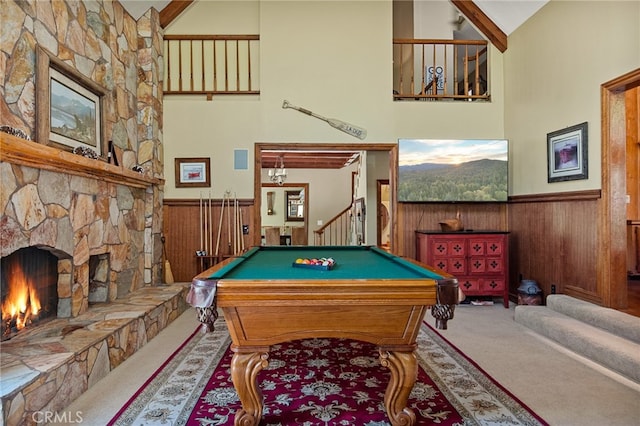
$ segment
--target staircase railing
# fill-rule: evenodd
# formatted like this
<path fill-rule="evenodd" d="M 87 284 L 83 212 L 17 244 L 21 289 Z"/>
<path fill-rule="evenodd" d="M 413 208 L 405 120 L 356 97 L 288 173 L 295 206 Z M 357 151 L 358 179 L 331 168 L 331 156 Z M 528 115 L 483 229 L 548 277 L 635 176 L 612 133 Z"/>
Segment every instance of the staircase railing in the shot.
<path fill-rule="evenodd" d="M 318 229 L 314 231 L 314 244 L 319 246 L 336 245 L 351 245 L 351 206 L 348 206 L 343 210 Z"/>
<path fill-rule="evenodd" d="M 393 86 L 394 100 L 490 100 L 487 75 L 488 63 L 487 48 L 488 42 L 484 40 L 450 40 L 428 39 L 393 39 L 394 82 Z"/>

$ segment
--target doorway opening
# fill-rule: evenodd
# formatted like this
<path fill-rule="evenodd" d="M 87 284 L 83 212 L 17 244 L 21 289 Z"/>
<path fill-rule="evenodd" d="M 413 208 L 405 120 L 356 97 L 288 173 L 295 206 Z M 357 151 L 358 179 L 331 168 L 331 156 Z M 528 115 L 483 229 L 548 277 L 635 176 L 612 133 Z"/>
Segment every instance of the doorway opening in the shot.
<path fill-rule="evenodd" d="M 269 160 L 273 155 L 285 155 L 285 166 L 288 170 L 286 153 L 297 153 L 309 158 L 309 168 L 318 168 L 326 159 L 337 156 L 343 156 L 345 152 L 356 153 L 366 151 L 387 152 L 389 156 L 389 170 L 390 182 L 394 182 L 394 160 L 396 156 L 397 144 L 369 144 L 365 143 L 345 144 L 321 143 L 256 143 L 254 147 L 254 200 L 256 206 L 261 206 L 254 216 L 253 229 L 262 230 L 262 217 L 267 213 L 262 211 L 263 199 L 262 188 L 267 182 L 268 177 L 263 179 L 263 168 L 267 169 L 273 166 L 273 161 Z M 255 232 L 253 245 L 261 245 L 261 232 Z M 314 190 L 314 200 L 308 200 L 311 204 L 323 202 L 316 197 L 320 196 Z M 393 249 L 393 231 L 390 230 L 390 248 Z M 327 185 L 343 185 L 339 182 L 330 181 Z M 314 221 L 308 223 L 308 226 L 315 225 Z M 393 205 L 389 214 L 393 215 Z M 274 205 L 278 206 L 277 200 Z"/>

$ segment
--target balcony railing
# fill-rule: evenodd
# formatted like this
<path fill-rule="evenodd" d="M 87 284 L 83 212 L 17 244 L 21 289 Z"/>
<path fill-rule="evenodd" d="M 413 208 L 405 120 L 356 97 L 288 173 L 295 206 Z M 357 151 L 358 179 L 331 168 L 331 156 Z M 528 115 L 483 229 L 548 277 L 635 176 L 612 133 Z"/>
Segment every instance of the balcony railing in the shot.
<path fill-rule="evenodd" d="M 393 95 L 395 100 L 489 100 L 487 41 L 480 40 L 393 39 Z M 164 35 L 165 64 L 164 75 L 164 94 L 205 94 L 209 100 L 215 95 L 260 95 L 259 45 L 260 35 Z"/>
<path fill-rule="evenodd" d="M 394 100 L 490 100 L 487 75 L 487 41 L 481 40 L 449 40 L 427 39 L 394 39 L 393 44 L 394 81 L 393 86 L 393 92 Z"/>
<path fill-rule="evenodd" d="M 240 94 L 256 95 L 260 93 L 259 86 L 259 35 L 164 35 L 165 66 L 164 73 L 164 95 L 181 94 L 205 94 L 209 100 L 215 95 Z"/>

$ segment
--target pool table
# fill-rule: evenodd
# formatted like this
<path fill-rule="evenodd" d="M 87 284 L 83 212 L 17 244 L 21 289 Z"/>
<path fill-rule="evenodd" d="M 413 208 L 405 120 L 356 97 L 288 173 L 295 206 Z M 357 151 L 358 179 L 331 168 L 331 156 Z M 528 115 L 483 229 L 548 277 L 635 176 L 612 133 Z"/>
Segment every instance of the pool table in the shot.
<path fill-rule="evenodd" d="M 431 307 L 438 328 L 445 328 L 458 301 L 458 283 L 453 276 L 415 261 L 398 257 L 376 247 L 362 246 L 271 246 L 252 248 L 239 257 L 228 259 L 193 278 L 188 303 L 211 312 L 204 327 L 211 328 L 214 318 L 211 311 L 219 307 L 224 315 L 232 340 L 233 357 L 231 367 L 231 377 L 243 407 L 235 415 L 235 425 L 258 425 L 262 417 L 263 401 L 256 376 L 266 366 L 271 345 L 297 339 L 320 338 L 347 338 L 369 342 L 378 346 L 381 364 L 390 370 L 391 376 L 384 398 L 386 413 L 393 425 L 411 425 L 415 423 L 415 413 L 406 405 L 417 376 L 416 339 L 426 311 Z M 294 265 L 297 259 L 323 258 L 334 258 L 336 264 L 331 270 Z"/>

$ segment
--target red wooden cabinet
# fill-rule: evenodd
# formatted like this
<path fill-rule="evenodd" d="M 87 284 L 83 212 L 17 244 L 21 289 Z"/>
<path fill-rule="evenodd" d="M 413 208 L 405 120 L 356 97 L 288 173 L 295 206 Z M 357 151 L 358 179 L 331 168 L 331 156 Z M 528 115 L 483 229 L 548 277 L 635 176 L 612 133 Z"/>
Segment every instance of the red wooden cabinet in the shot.
<path fill-rule="evenodd" d="M 416 231 L 416 256 L 419 261 L 447 272 L 453 275 L 458 279 L 460 288 L 468 296 L 491 296 L 502 297 L 505 308 L 509 307 L 508 286 L 509 269 L 508 264 L 508 233 L 499 231 L 475 231 L 451 232 L 429 231 Z"/>

